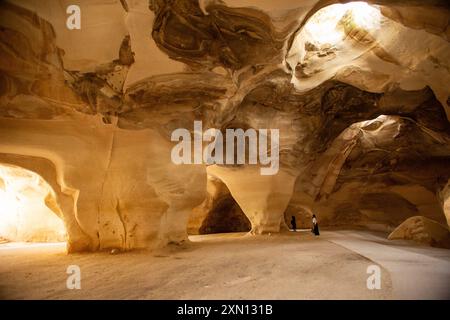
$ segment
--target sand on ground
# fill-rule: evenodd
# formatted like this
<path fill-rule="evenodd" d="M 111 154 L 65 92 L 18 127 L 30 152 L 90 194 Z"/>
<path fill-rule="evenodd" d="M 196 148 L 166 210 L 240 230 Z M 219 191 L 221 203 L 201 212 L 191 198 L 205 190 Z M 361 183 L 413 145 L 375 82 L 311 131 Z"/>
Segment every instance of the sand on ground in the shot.
<path fill-rule="evenodd" d="M 63 244 L 1 244 L 0 249 L 0 298 L 5 299 L 383 299 L 391 297 L 391 282 L 388 272 L 383 272 L 381 290 L 368 290 L 366 283 L 368 275 L 367 268 L 373 261 L 320 237 L 315 237 L 307 232 L 292 232 L 276 235 L 250 236 L 243 234 L 225 234 L 191 237 L 192 242 L 158 251 L 135 251 L 113 255 L 108 252 L 87 253 L 66 255 Z M 69 276 L 66 272 L 69 265 L 79 265 L 81 272 L 81 290 L 67 289 L 66 281 Z"/>

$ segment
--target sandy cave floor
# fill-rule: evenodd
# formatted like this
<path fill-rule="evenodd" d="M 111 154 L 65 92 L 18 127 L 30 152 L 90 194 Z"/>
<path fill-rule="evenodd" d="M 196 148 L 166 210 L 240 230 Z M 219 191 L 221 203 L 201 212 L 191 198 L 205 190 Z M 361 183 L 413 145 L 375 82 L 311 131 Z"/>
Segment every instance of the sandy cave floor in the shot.
<path fill-rule="evenodd" d="M 136 251 L 112 255 L 108 252 L 88 253 L 67 255 L 64 250 L 64 243 L 50 244 L 26 244 L 8 243 L 0 245 L 0 298 L 5 299 L 375 299 L 408 298 L 446 297 L 450 283 L 450 250 L 417 247 L 403 242 L 385 242 L 382 236 L 360 231 L 324 231 L 320 237 L 316 238 L 308 232 L 292 232 L 274 235 L 252 236 L 241 234 L 222 234 L 191 237 L 192 242 L 181 246 L 175 246 L 159 251 Z M 380 290 L 367 290 L 367 266 L 380 263 L 382 270 L 382 285 Z M 70 290 L 66 288 L 67 266 L 76 264 L 81 267 L 81 290 Z M 419 290 L 411 297 L 411 286 L 430 283 L 430 276 L 435 278 L 425 290 Z M 415 277 L 412 281 L 398 281 L 400 277 Z M 402 265 L 408 271 L 403 276 Z M 427 281 L 417 281 L 421 277 Z"/>

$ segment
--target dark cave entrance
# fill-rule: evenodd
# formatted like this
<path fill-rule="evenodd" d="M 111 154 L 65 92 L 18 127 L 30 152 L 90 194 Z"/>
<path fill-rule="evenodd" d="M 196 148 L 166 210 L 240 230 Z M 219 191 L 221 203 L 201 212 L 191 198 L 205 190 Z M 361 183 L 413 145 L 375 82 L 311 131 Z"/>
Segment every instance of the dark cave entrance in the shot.
<path fill-rule="evenodd" d="M 187 230 L 189 235 L 199 235 L 219 233 L 248 232 L 251 230 L 251 223 L 231 194 L 227 186 L 219 179 L 209 176 L 207 182 L 207 187 L 208 195 L 201 205 L 195 208 L 189 218 Z"/>
<path fill-rule="evenodd" d="M 232 232 L 248 232 L 251 228 L 250 222 L 243 212 L 230 193 L 229 197 L 225 197 L 218 200 L 214 206 L 213 210 L 211 210 L 203 221 L 199 229 L 199 234 L 223 233 Z"/>

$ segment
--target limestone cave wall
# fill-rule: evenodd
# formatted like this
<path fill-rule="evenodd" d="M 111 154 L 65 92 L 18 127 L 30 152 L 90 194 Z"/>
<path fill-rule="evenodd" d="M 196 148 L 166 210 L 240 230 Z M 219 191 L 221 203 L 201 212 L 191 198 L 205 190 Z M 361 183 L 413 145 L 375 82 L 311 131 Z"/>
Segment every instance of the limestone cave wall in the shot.
<path fill-rule="evenodd" d="M 187 229 L 206 231 L 205 213 L 224 211 L 246 214 L 236 228 L 245 230 L 248 222 L 252 233 L 278 232 L 285 229 L 291 215 L 300 213 L 302 222 L 314 212 L 323 226 L 357 226 L 392 229 L 409 217 L 420 215 L 442 223 L 450 221 L 448 183 L 450 176 L 450 58 L 449 29 L 450 9 L 445 1 L 371 1 L 367 4 L 347 7 L 348 1 L 262 1 L 144 0 L 78 1 L 82 13 L 81 30 L 69 30 L 66 26 L 68 1 L 9 0 L 0 2 L 0 162 L 16 165 L 37 172 L 53 187 L 68 233 L 68 250 L 72 252 L 118 248 L 122 249 L 151 248 L 187 240 Z M 202 121 L 204 128 L 276 128 L 280 130 L 280 169 L 276 175 L 262 176 L 258 165 L 176 165 L 171 160 L 171 133 L 178 128 L 193 130 L 194 119 Z M 310 32 L 333 17 L 333 9 L 343 13 L 335 27 L 342 39 L 336 44 L 325 43 Z M 227 191 L 222 203 L 207 189 L 210 178 L 222 182 Z M 373 27 L 358 23 L 357 10 L 364 10 L 377 22 Z"/>

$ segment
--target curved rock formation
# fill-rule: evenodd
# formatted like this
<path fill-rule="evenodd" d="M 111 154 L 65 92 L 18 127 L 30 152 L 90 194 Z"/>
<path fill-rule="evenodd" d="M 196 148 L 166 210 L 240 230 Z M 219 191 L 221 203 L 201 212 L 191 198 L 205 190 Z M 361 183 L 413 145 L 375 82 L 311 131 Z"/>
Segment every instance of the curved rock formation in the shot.
<path fill-rule="evenodd" d="M 286 218 L 298 214 L 301 222 L 312 213 L 318 215 L 321 226 L 359 225 L 390 230 L 409 217 L 420 215 L 442 222 L 449 221 L 448 182 L 450 175 L 450 78 L 449 9 L 445 1 L 420 2 L 373 0 L 367 4 L 344 1 L 272 1 L 226 0 L 78 1 L 82 16 L 80 30 L 68 30 L 65 2 L 10 0 L 0 2 L 0 163 L 12 164 L 36 172 L 53 188 L 66 225 L 69 251 L 150 248 L 187 240 L 187 226 L 198 232 L 207 213 L 223 211 L 246 214 L 253 234 L 282 231 L 286 228 Z M 201 164 L 177 165 L 171 161 L 171 133 L 182 127 L 192 132 L 194 120 L 202 121 L 204 129 L 279 129 L 279 170 L 276 175 L 262 176 L 258 165 Z M 228 191 L 221 205 L 207 183 L 209 178 L 222 182 Z M 316 30 L 329 30 L 324 35 Z"/>
<path fill-rule="evenodd" d="M 409 218 L 400 225 L 389 235 L 388 239 L 391 240 L 399 239 L 412 240 L 419 243 L 435 247 L 447 248 L 450 249 L 450 233 L 449 228 L 422 216 L 415 216 Z"/>

